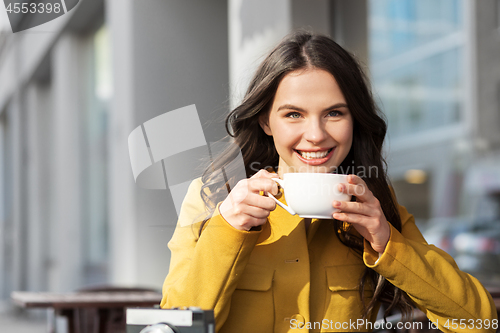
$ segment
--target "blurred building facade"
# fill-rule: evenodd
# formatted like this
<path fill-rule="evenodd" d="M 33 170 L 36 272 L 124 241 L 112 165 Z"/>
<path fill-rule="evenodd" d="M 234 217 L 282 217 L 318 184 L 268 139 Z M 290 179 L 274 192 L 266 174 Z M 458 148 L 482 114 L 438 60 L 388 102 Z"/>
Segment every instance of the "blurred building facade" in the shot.
<path fill-rule="evenodd" d="M 369 21 L 370 41 L 370 67 L 373 79 L 374 90 L 388 119 L 390 143 L 388 147 L 390 172 L 393 184 L 400 199 L 417 218 L 424 223 L 429 218 L 440 217 L 467 216 L 474 218 L 499 216 L 500 168 L 494 166 L 498 164 L 500 144 L 500 56 L 500 1 L 415 1 L 371 0 Z"/>
<path fill-rule="evenodd" d="M 168 270 L 170 254 L 167 245 L 175 226 L 175 209 L 168 191 L 142 190 L 134 183 L 128 154 L 127 137 L 133 129 L 160 114 L 195 103 L 208 141 L 216 141 L 224 136 L 223 116 L 242 96 L 251 74 L 265 53 L 291 30 L 302 27 L 329 35 L 355 54 L 371 74 L 376 93 L 389 121 L 388 163 L 398 196 L 421 219 L 471 213 L 476 209 L 469 198 L 479 198 L 493 207 L 500 187 L 496 164 L 500 159 L 500 57 L 500 6 L 498 0 L 383 1 L 371 0 L 281 0 L 265 1 L 237 0 L 191 1 L 169 0 L 82 0 L 74 10 L 44 25 L 14 34 L 8 32 L 0 34 L 0 300 L 7 301 L 11 290 L 33 290 L 68 291 L 94 284 L 142 286 L 159 289 Z M 408 169 L 421 178 L 415 185 L 410 183 Z M 491 177 L 482 183 L 483 170 L 490 170 Z"/>

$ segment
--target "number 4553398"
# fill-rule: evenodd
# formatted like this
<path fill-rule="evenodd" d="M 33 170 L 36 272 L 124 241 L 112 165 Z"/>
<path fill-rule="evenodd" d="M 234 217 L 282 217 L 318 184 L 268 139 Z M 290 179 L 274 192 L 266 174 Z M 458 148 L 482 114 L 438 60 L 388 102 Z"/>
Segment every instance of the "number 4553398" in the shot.
<path fill-rule="evenodd" d="M 5 10 L 9 13 L 16 13 L 14 14 L 22 13 L 26 14 L 31 13 L 31 14 L 40 13 L 60 13 L 62 9 L 60 3 L 53 3 L 55 4 L 49 3 L 9 3 Z"/>
<path fill-rule="evenodd" d="M 488 328 L 497 329 L 498 327 L 498 319 L 492 319 L 494 320 L 486 319 L 482 320 L 481 318 L 476 320 L 472 319 L 465 320 L 467 319 L 448 319 L 443 326 L 449 329 L 455 330 L 458 329 L 490 329 Z"/>

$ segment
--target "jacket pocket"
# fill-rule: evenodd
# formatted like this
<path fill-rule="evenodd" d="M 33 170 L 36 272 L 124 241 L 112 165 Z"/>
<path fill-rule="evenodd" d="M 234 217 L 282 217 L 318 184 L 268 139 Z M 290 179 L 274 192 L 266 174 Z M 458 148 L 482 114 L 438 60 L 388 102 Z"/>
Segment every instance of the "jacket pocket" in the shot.
<path fill-rule="evenodd" d="M 359 290 L 359 282 L 365 268 L 365 266 L 357 264 L 358 265 L 353 265 L 333 266 L 325 267 L 328 287 L 330 291 L 334 292 L 343 291 L 350 291 Z"/>
<path fill-rule="evenodd" d="M 230 311 L 226 321 L 220 333 L 232 332 L 253 332 L 272 333 L 274 326 L 274 315 L 275 311 L 274 306 L 273 287 L 274 269 L 253 264 L 248 264 L 238 282 L 235 290 L 231 298 L 231 302 Z"/>
<path fill-rule="evenodd" d="M 356 265 L 351 265 L 333 266 L 325 267 L 327 284 L 328 284 L 325 297 L 325 307 L 324 318 L 330 320 L 343 322 L 352 319 L 362 318 L 364 310 L 363 304 L 359 292 L 359 285 L 360 279 L 366 267 L 363 265 L 358 264 Z M 368 304 L 373 294 L 369 283 L 365 283 L 365 304 Z"/>

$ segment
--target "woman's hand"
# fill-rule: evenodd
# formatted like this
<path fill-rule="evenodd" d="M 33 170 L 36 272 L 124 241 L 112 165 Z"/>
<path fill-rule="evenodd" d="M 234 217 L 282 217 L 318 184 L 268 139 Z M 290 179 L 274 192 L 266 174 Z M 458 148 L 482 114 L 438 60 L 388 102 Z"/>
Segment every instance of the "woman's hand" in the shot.
<path fill-rule="evenodd" d="M 274 200 L 266 196 L 260 195 L 260 191 L 269 192 L 275 195 L 278 193 L 278 185 L 270 178 L 278 178 L 277 174 L 269 172 L 265 170 L 260 170 L 250 178 L 239 181 L 219 207 L 219 210 L 224 219 L 235 228 L 241 230 L 249 230 L 253 227 L 262 225 L 266 222 L 270 212 L 276 208 L 276 204 Z"/>
<path fill-rule="evenodd" d="M 352 224 L 355 228 L 371 245 L 374 250 L 380 253 L 383 253 L 390 237 L 390 228 L 382 209 L 378 200 L 368 188 L 365 182 L 360 177 L 350 174 L 347 178 L 348 183 L 338 185 L 341 192 L 356 196 L 356 202 L 346 202 L 334 201 L 333 206 L 341 211 L 333 214 L 333 217 L 338 220 L 347 222 Z"/>

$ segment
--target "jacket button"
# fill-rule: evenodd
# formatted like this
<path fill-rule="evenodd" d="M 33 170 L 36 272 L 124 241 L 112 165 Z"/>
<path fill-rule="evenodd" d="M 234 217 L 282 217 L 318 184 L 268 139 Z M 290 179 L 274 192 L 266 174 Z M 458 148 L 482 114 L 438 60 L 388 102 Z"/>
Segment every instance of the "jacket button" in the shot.
<path fill-rule="evenodd" d="M 291 318 L 293 320 L 295 320 L 295 325 L 296 323 L 297 327 L 302 328 L 305 324 L 305 319 L 302 315 L 298 314 L 294 314 Z"/>

